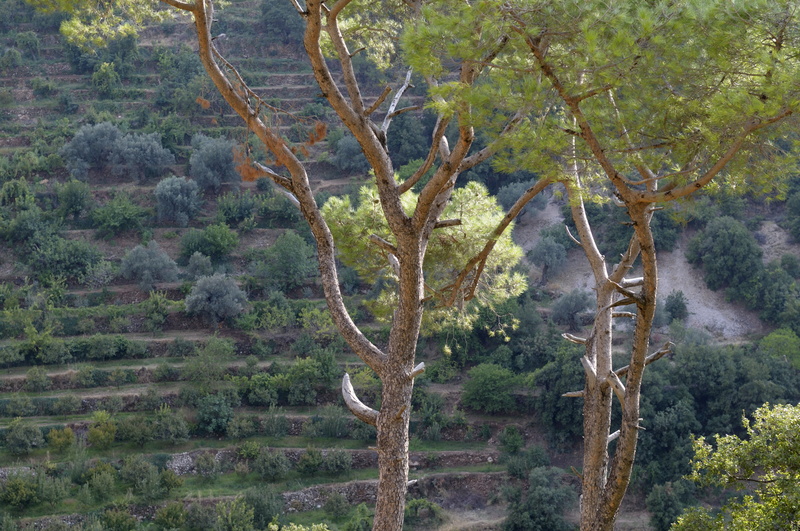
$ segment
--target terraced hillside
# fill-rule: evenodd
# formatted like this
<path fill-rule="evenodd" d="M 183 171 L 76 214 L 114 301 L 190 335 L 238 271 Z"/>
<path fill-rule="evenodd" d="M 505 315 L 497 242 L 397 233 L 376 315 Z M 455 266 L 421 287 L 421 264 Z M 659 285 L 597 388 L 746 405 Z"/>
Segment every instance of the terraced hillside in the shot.
<path fill-rule="evenodd" d="M 339 396 L 342 374 L 349 373 L 360 397 L 371 405 L 380 402 L 380 381 L 337 335 L 322 298 L 311 239 L 293 204 L 264 180 L 242 181 L 241 157 L 267 158 L 207 80 L 191 48 L 191 30 L 184 21 L 172 21 L 92 53 L 68 46 L 58 34 L 59 16 L 37 14 L 19 0 L 0 2 L 0 419 L 0 511 L 3 529 L 213 529 L 228 515 L 252 510 L 251 528 L 264 529 L 270 521 L 329 524 L 331 530 L 362 529 L 369 523 L 377 476 L 374 429 L 349 416 Z M 593 287 L 582 258 L 563 233 L 565 200 L 553 195 L 521 216 L 515 238 L 528 254 L 519 268 L 530 280 L 526 292 L 493 312 L 483 312 L 471 330 L 447 328 L 424 335 L 417 350 L 428 369 L 414 389 L 408 529 L 513 529 L 518 521 L 576 522 L 580 479 L 581 401 L 561 395 L 582 388 L 581 347 L 562 341 L 562 332 L 584 333 L 590 320 L 585 292 Z M 653 368 L 646 381 L 639 463 L 618 529 L 653 529 L 702 497 L 686 480 L 691 435 L 737 431 L 739 415 L 764 403 L 800 400 L 796 327 L 787 321 L 797 284 L 800 248 L 790 235 L 800 213 L 800 187 L 784 202 L 724 197 L 717 202 L 681 205 L 660 217 L 660 235 L 673 246 L 662 250 L 664 302 L 652 342 L 675 341 L 675 353 Z M 320 202 L 333 195 L 349 195 L 354 201 L 367 176 L 363 156 L 324 103 L 290 27 L 278 38 L 263 30 L 276 19 L 271 2 L 232 1 L 219 28 L 219 49 L 239 67 L 286 137 L 305 145 L 304 161 Z M 730 216 L 741 241 L 769 251 L 755 262 L 787 288 L 770 290 L 769 308 L 754 308 L 704 286 L 702 270 L 686 262 L 686 251 L 713 219 Z M 400 175 L 408 176 L 418 167 L 434 121 L 419 109 L 396 117 L 388 142 Z M 374 343 L 386 343 L 389 329 L 372 312 L 380 290 L 343 265 L 340 271 L 347 306 Z M 525 185 L 537 176 L 523 172 L 504 174 L 487 163 L 464 177 L 484 183 L 503 203 L 504 187 Z M 616 253 L 624 226 L 612 205 L 599 205 L 591 213 L 603 227 L 603 252 Z M 368 103 L 404 73 L 377 70 L 356 54 L 357 73 L 369 84 Z M 425 84 L 420 85 L 404 103 L 422 105 Z M 536 254 L 545 239 L 559 246 L 545 258 Z M 616 336 L 621 352 L 631 340 L 623 325 Z"/>

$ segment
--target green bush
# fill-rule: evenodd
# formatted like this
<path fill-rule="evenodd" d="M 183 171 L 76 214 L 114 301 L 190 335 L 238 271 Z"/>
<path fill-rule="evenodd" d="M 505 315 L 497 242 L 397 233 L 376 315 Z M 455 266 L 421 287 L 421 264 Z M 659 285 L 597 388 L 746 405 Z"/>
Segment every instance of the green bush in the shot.
<path fill-rule="evenodd" d="M 104 205 L 92 211 L 91 218 L 94 225 L 98 230 L 98 235 L 106 237 L 116 235 L 127 230 L 141 230 L 143 220 L 147 215 L 145 209 L 133 203 L 126 194 L 117 194 L 113 199 Z"/>
<path fill-rule="evenodd" d="M 169 150 L 162 147 L 159 133 L 149 134 L 127 134 L 117 139 L 108 161 L 114 175 L 124 175 L 137 181 L 142 181 L 163 175 L 171 165 L 175 163 L 175 158 Z"/>
<path fill-rule="evenodd" d="M 471 409 L 488 413 L 504 413 L 512 411 L 516 408 L 515 399 L 512 393 L 518 382 L 518 377 L 508 369 L 492 364 L 480 364 L 469 371 L 469 380 L 464 384 L 462 401 L 465 406 Z"/>
<path fill-rule="evenodd" d="M 86 211 L 90 208 L 92 195 L 89 185 L 76 179 L 73 179 L 61 185 L 57 186 L 56 190 L 58 201 L 59 211 L 63 217 L 71 215 L 76 220 Z"/>
<path fill-rule="evenodd" d="M 250 272 L 253 278 L 258 280 L 258 285 L 269 290 L 287 291 L 303 285 L 317 273 L 314 248 L 295 232 L 290 230 L 280 235 L 273 245 L 255 255 L 255 259 L 250 265 Z"/>
<path fill-rule="evenodd" d="M 40 428 L 24 423 L 21 418 L 16 418 L 10 423 L 5 435 L 5 446 L 12 455 L 26 455 L 36 448 L 44 446 L 44 439 Z"/>
<path fill-rule="evenodd" d="M 592 301 L 592 295 L 586 292 L 576 289 L 569 293 L 562 295 L 553 305 L 551 317 L 555 323 L 567 326 L 573 331 L 577 331 L 580 327 L 582 323 L 580 316 L 581 313 L 589 309 Z"/>
<path fill-rule="evenodd" d="M 219 395 L 208 395 L 201 399 L 197 408 L 197 428 L 198 432 L 208 434 L 225 434 L 228 424 L 233 418 L 233 409 L 225 398 Z"/>
<path fill-rule="evenodd" d="M 253 463 L 253 470 L 263 479 L 267 481 L 274 482 L 286 478 L 291 468 L 291 464 L 282 450 L 271 450 L 267 448 L 262 448 Z"/>
<path fill-rule="evenodd" d="M 191 229 L 183 236 L 181 243 L 181 255 L 185 258 L 189 258 L 195 253 L 199 253 L 209 257 L 213 262 L 218 262 L 225 258 L 227 254 L 237 247 L 239 243 L 238 235 L 225 224 L 216 224 L 208 226 L 205 230 Z"/>

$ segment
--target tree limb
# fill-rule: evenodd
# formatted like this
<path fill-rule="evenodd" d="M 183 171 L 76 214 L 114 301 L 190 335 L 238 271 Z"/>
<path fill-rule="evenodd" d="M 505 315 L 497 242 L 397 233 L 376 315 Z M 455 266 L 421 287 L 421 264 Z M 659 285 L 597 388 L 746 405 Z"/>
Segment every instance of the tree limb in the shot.
<path fill-rule="evenodd" d="M 377 426 L 378 412 L 367 406 L 362 402 L 358 398 L 353 387 L 348 373 L 345 373 L 342 382 L 342 394 L 346 405 L 351 412 L 360 420 L 373 426 Z"/>

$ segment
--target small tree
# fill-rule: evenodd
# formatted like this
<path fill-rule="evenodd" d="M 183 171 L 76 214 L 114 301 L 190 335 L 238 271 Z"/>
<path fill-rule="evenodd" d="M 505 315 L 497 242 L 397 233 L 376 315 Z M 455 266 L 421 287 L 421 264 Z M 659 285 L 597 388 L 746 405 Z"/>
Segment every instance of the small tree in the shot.
<path fill-rule="evenodd" d="M 177 280 L 178 272 L 176 263 L 163 251 L 155 240 L 151 240 L 146 246 L 138 245 L 124 256 L 121 265 L 121 274 L 126 279 L 137 279 L 140 290 L 149 291 L 154 289 L 156 282 L 172 282 Z"/>
<path fill-rule="evenodd" d="M 94 125 L 84 125 L 75 133 L 74 137 L 61 148 L 60 153 L 72 177 L 83 181 L 88 175 L 89 170 L 103 167 L 107 162 L 118 138 L 122 136 L 120 130 L 114 125 L 108 122 L 104 122 Z"/>
<path fill-rule="evenodd" d="M 129 197 L 125 194 L 117 194 L 114 198 L 104 205 L 93 210 L 91 217 L 94 224 L 97 227 L 99 236 L 113 236 L 127 230 L 139 230 L 143 219 L 146 215 L 145 209 L 133 203 Z"/>
<path fill-rule="evenodd" d="M 219 503 L 216 508 L 217 516 L 217 523 L 215 529 L 219 531 L 249 531 L 254 529 L 254 510 L 246 504 L 242 497 L 238 497 L 230 501 Z"/>
<path fill-rule="evenodd" d="M 197 182 L 183 177 L 170 176 L 159 182 L 154 191 L 157 202 L 157 214 L 159 221 L 173 221 L 182 227 L 187 226 L 189 221 L 195 217 L 202 203 L 199 194 L 199 189 Z"/>
<path fill-rule="evenodd" d="M 577 289 L 563 295 L 553 304 L 552 313 L 552 320 L 559 324 L 568 326 L 571 331 L 577 331 L 581 325 L 580 314 L 590 308 L 592 302 L 592 298 L 590 294 Z"/>
<path fill-rule="evenodd" d="M 237 285 L 233 279 L 221 274 L 216 274 L 209 277 L 201 277 L 197 282 L 185 300 L 186 311 L 190 314 L 198 314 L 216 324 L 227 319 L 235 317 L 243 312 L 247 303 L 246 295 Z"/>
<path fill-rule="evenodd" d="M 207 256 L 199 252 L 194 252 L 189 259 L 186 269 L 186 274 L 189 278 L 194 279 L 205 276 L 210 276 L 213 274 L 214 270 L 211 259 Z"/>
<path fill-rule="evenodd" d="M 57 186 L 56 190 L 60 214 L 65 217 L 71 215 L 75 221 L 80 217 L 80 215 L 89 209 L 91 202 L 91 191 L 88 184 L 71 178 L 71 180 L 61 185 Z"/>
<path fill-rule="evenodd" d="M 274 289 L 285 291 L 303 285 L 316 271 L 314 256 L 314 249 L 294 231 L 288 230 L 279 236 L 275 243 L 262 253 L 262 259 L 251 264 L 251 272 L 255 277 L 263 279 L 266 285 Z"/>
<path fill-rule="evenodd" d="M 544 285 L 547 281 L 547 276 L 550 271 L 560 269 L 566 262 L 566 248 L 552 237 L 547 236 L 540 239 L 534 247 L 528 254 L 529 259 L 535 264 L 542 268 L 541 280 L 540 283 Z"/>
<path fill-rule="evenodd" d="M 14 455 L 26 455 L 35 448 L 44 446 L 44 439 L 41 431 L 38 427 L 27 424 L 23 422 L 22 418 L 18 417 L 11 421 L 5 435 L 5 440 L 6 446 L 9 452 Z"/>
<path fill-rule="evenodd" d="M 91 79 L 93 85 L 102 98 L 110 98 L 116 95 L 121 85 L 120 77 L 113 62 L 102 62 L 97 65 Z"/>
<path fill-rule="evenodd" d="M 228 424 L 234 417 L 233 409 L 225 398 L 220 395 L 207 395 L 199 401 L 197 408 L 197 424 L 198 430 L 202 433 L 223 435 L 226 432 Z"/>
<path fill-rule="evenodd" d="M 203 190 L 219 190 L 223 184 L 230 183 L 238 185 L 241 177 L 236 170 L 233 152 L 236 145 L 233 141 L 221 138 L 212 138 L 199 133 L 192 138 L 192 146 L 193 152 L 189 160 L 191 176 Z"/>
<path fill-rule="evenodd" d="M 107 411 L 101 410 L 95 412 L 92 417 L 92 420 L 87 437 L 89 444 L 99 449 L 108 449 L 114 440 L 116 435 L 117 429 L 116 423 Z"/>
<path fill-rule="evenodd" d="M 54 452 L 61 453 L 75 444 L 76 438 L 73 431 L 69 426 L 62 429 L 51 429 L 47 434 L 48 445 Z"/>
<path fill-rule="evenodd" d="M 160 176 L 165 173 L 169 166 L 175 163 L 174 155 L 162 146 L 159 132 L 149 134 L 127 134 L 117 140 L 109 158 L 109 162 L 115 175 L 125 175 L 137 181 L 142 181 Z"/>
<path fill-rule="evenodd" d="M 687 319 L 689 314 L 687 306 L 687 301 L 682 291 L 673 291 L 667 296 L 664 308 L 668 315 L 670 321 L 678 319 L 682 321 Z"/>
<path fill-rule="evenodd" d="M 237 246 L 239 242 L 236 232 L 230 229 L 227 225 L 220 223 L 221 224 L 210 225 L 203 230 L 193 229 L 189 230 L 183 237 L 181 241 L 182 255 L 187 258 L 198 252 L 209 257 L 213 261 L 217 262 L 221 260 Z"/>
<path fill-rule="evenodd" d="M 506 413 L 515 409 L 515 400 L 511 393 L 517 383 L 517 377 L 509 370 L 494 364 L 480 364 L 469 371 L 469 380 L 463 385 L 462 403 L 471 409 L 491 413 Z"/>
<path fill-rule="evenodd" d="M 267 448 L 262 448 L 259 453 L 253 464 L 253 470 L 263 479 L 272 482 L 278 481 L 284 479 L 288 474 L 291 469 L 291 464 L 282 450 L 271 450 Z"/>

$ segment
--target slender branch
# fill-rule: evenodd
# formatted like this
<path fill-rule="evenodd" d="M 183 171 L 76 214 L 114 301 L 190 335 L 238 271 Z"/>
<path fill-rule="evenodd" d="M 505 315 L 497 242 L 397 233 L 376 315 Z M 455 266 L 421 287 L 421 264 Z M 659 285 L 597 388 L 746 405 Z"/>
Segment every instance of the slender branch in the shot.
<path fill-rule="evenodd" d="M 385 100 L 391 92 L 391 86 L 388 85 L 384 87 L 382 92 L 376 100 L 364 113 L 368 116 L 374 113 L 380 106 Z"/>
<path fill-rule="evenodd" d="M 620 434 L 620 430 L 616 430 L 616 431 L 608 435 L 607 443 L 611 444 L 610 443 L 618 438 Z"/>
<path fill-rule="evenodd" d="M 398 89 L 391 103 L 381 126 L 381 130 L 387 135 L 392 118 L 396 116 L 395 109 L 408 88 L 412 86 L 411 81 L 413 70 L 409 67 L 403 84 Z"/>
<path fill-rule="evenodd" d="M 426 367 L 424 362 L 420 362 L 417 366 L 416 365 L 408 377 L 412 379 L 415 378 L 424 372 Z"/>
<path fill-rule="evenodd" d="M 186 11 L 195 11 L 196 7 L 194 3 L 179 1 L 181 0 L 159 0 L 162 2 L 178 9 Z"/>
<path fill-rule="evenodd" d="M 305 15 L 306 13 L 305 9 L 301 5 L 298 0 L 291 0 L 292 3 L 298 13 L 298 14 Z"/>
<path fill-rule="evenodd" d="M 472 283 L 469 293 L 465 296 L 465 301 L 473 298 L 479 277 L 491 252 L 502 234 L 527 203 L 555 181 L 548 178 L 542 178 L 521 195 L 506 215 L 491 233 L 483 249 L 476 255 L 470 259 L 450 287 L 452 291 L 449 299 L 445 301 L 445 306 L 451 306 L 454 302 L 463 285 L 472 272 L 477 271 Z"/>
<path fill-rule="evenodd" d="M 396 256 L 398 252 L 396 247 L 384 239 L 375 234 L 371 234 L 368 239 L 380 247 L 388 253 Z"/>
<path fill-rule="evenodd" d="M 644 361 L 645 366 L 646 366 L 656 361 L 666 355 L 672 352 L 674 345 L 672 342 L 667 342 L 662 348 L 646 357 Z M 625 375 L 629 369 L 629 364 L 623 367 L 614 371 L 617 376 L 621 377 Z"/>
<path fill-rule="evenodd" d="M 450 219 L 446 220 L 438 220 L 434 226 L 434 229 L 439 229 L 448 227 L 459 226 L 463 223 L 461 219 Z"/>
<path fill-rule="evenodd" d="M 563 333 L 562 336 L 566 340 L 576 344 L 580 344 L 584 345 L 588 342 L 586 338 L 582 338 L 569 333 Z"/>
<path fill-rule="evenodd" d="M 398 186 L 398 192 L 401 194 L 411 189 L 432 166 L 435 160 L 436 156 L 440 151 L 441 140 L 445 139 L 444 135 L 451 118 L 444 118 L 440 115 L 433 133 L 431 146 L 424 162 L 410 178 Z"/>
<path fill-rule="evenodd" d="M 621 381 L 619 377 L 615 372 L 610 372 L 606 380 L 612 388 L 614 392 L 619 400 L 621 405 L 624 407 L 625 403 L 625 398 L 626 390 L 624 385 Z"/>

